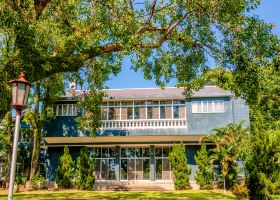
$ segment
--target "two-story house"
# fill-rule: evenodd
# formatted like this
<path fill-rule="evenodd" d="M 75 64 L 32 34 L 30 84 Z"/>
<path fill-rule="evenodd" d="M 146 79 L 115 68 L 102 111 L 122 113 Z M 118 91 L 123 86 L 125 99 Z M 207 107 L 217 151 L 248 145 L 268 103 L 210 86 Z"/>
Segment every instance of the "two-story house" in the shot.
<path fill-rule="evenodd" d="M 91 137 L 82 131 L 78 130 L 75 118 L 78 114 L 76 105 L 77 101 L 84 92 L 77 90 L 74 91 L 74 96 L 69 92 L 57 102 L 55 108 L 56 118 L 44 126 L 44 139 L 46 143 L 46 173 L 47 179 L 51 182 L 55 180 L 56 169 L 59 157 L 63 152 L 63 148 L 65 145 L 69 146 L 70 152 L 74 158 L 78 156 L 81 147 L 86 146 L 90 148 L 95 157 L 95 171 L 97 180 L 104 180 L 117 182 L 122 181 L 140 180 L 157 181 L 172 180 L 171 166 L 168 160 L 168 154 L 174 143 L 178 143 L 182 141 L 186 147 L 188 163 L 193 168 L 192 173 L 191 180 L 194 180 L 194 174 L 196 167 L 194 156 L 200 148 L 200 141 L 202 137 L 210 133 L 213 128 L 226 126 L 229 123 L 237 123 L 244 120 L 249 124 L 248 108 L 242 100 L 234 98 L 231 93 L 215 86 L 206 86 L 199 91 L 194 93 L 191 98 L 186 98 L 183 94 L 183 88 L 167 88 L 163 89 L 157 88 L 111 89 L 106 91 L 108 95 L 102 103 L 101 114 L 103 125 L 97 133 L 95 137 Z"/>

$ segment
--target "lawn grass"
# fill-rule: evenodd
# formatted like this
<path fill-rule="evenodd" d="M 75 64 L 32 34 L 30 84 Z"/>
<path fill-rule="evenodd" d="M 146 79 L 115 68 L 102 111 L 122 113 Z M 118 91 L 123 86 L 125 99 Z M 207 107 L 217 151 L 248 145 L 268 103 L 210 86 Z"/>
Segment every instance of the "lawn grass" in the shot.
<path fill-rule="evenodd" d="M 228 200 L 235 199 L 233 195 L 229 192 L 225 194 L 221 191 L 200 191 L 196 190 L 182 191 L 174 191 L 154 192 L 148 191 L 150 192 L 123 192 L 101 191 L 89 191 L 67 190 L 61 190 L 57 191 L 37 191 L 17 193 L 14 194 L 14 199 L 43 200 L 53 200 L 57 199 L 62 200 L 66 199 L 75 200 L 89 199 L 102 200 L 115 200 L 119 199 L 126 200 L 149 200 L 156 199 L 165 200 L 163 199 L 172 200 L 183 199 L 190 200 L 210 200 L 219 199 Z M 7 199 L 7 191 L 0 190 L 0 200 Z"/>

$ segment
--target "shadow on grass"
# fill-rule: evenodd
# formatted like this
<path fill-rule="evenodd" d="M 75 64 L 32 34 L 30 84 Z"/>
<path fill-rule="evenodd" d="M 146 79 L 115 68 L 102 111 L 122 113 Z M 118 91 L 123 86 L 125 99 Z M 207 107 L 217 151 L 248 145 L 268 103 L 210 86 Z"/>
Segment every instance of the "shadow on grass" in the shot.
<path fill-rule="evenodd" d="M 50 192 L 39 193 L 41 194 L 33 193 L 18 193 L 14 195 L 14 199 L 29 199 L 48 200 L 63 199 L 78 200 L 87 199 L 110 200 L 116 200 L 120 199 L 124 200 L 129 199 L 133 200 L 136 199 L 147 200 L 158 199 L 163 200 L 165 199 L 170 200 L 175 199 L 199 200 L 222 199 L 224 200 L 229 199 L 235 199 L 234 197 L 220 193 L 215 192 L 211 191 L 193 191 L 164 192 L 91 192 L 91 191 L 63 192 L 60 191 L 56 192 L 48 191 Z M 6 195 L 0 194 L 0 199 L 6 199 L 7 197 Z"/>

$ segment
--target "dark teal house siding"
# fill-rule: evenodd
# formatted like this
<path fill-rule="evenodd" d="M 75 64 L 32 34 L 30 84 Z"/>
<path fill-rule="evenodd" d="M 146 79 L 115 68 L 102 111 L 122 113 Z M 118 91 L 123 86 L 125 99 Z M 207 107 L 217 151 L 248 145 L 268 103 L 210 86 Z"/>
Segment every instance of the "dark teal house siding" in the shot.
<path fill-rule="evenodd" d="M 213 128 L 222 127 L 226 126 L 229 123 L 238 123 L 245 120 L 244 126 L 249 126 L 249 114 L 248 107 L 243 100 L 233 98 L 229 96 L 224 97 L 211 97 L 203 98 L 205 97 L 190 98 L 186 99 L 186 116 L 187 126 L 183 128 L 161 128 L 133 129 L 121 130 L 123 129 L 115 130 L 101 130 L 96 132 L 96 136 L 134 136 L 157 135 L 203 135 L 211 133 Z M 90 134 L 86 131 L 78 130 L 77 123 L 74 116 L 58 116 L 45 124 L 43 133 L 45 137 L 74 137 L 87 136 Z M 211 100 L 223 100 L 224 104 L 225 112 L 221 113 L 192 113 L 192 101 L 200 101 L 200 100 L 204 101 Z M 46 176 L 49 181 L 55 181 L 55 172 L 57 167 L 58 159 L 63 153 L 63 147 L 49 147 L 47 152 L 46 161 Z M 199 143 L 192 143 L 196 145 L 191 145 L 187 142 L 185 142 L 186 146 L 186 155 L 188 159 L 188 163 L 192 168 L 191 180 L 194 180 L 195 172 L 197 170 L 197 166 L 195 162 L 194 157 L 200 148 Z M 76 147 L 69 147 L 73 159 L 76 160 L 80 150 L 83 145 Z M 151 175 L 150 180 L 155 180 L 155 158 L 151 155 Z M 119 167 L 120 162 L 119 157 L 116 157 L 116 167 Z M 119 169 L 116 169 L 116 180 L 119 181 Z M 172 145 L 172 140 L 167 144 Z M 153 149 L 156 144 L 151 144 Z M 136 140 L 134 144 L 138 144 Z M 114 144 L 117 146 L 122 144 Z M 59 103 L 63 105 L 63 102 Z"/>

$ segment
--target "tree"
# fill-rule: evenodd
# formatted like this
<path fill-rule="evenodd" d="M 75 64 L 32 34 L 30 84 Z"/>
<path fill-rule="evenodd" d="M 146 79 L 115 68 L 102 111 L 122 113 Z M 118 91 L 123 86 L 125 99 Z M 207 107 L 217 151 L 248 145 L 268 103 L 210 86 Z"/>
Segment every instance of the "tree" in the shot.
<path fill-rule="evenodd" d="M 71 156 L 69 152 L 69 149 L 66 145 L 64 148 L 64 153 L 59 159 L 58 165 L 56 171 L 56 182 L 60 188 L 70 188 L 73 186 L 74 170 L 74 163 Z"/>
<path fill-rule="evenodd" d="M 87 0 L 75 1 L 43 0 L 5 1 L 0 3 L 0 56 L 1 60 L 0 65 L 1 83 L 16 78 L 20 72 L 25 72 L 31 82 L 36 82 L 60 72 L 78 72 L 82 69 L 86 72 L 85 75 L 92 78 L 99 76 L 105 79 L 113 74 L 117 74 L 121 70 L 120 64 L 124 57 L 129 56 L 135 71 L 142 71 L 146 79 L 154 79 L 158 85 L 162 86 L 172 78 L 177 78 L 179 86 L 185 86 L 187 91 L 197 86 L 189 83 L 199 77 L 200 73 L 209 67 L 206 60 L 209 56 L 222 66 L 235 72 L 241 80 L 248 80 L 249 85 L 243 86 L 242 93 L 246 93 L 246 89 L 253 85 L 258 77 L 254 76 L 260 67 L 276 55 L 275 46 L 278 42 L 278 38 L 271 33 L 272 25 L 266 24 L 251 13 L 259 4 L 260 0 L 230 0 L 219 2 L 213 0 L 193 1 L 158 1 L 154 0 L 138 3 L 132 0 L 128 1 L 93 1 Z M 11 102 L 6 98 L 1 99 L 1 108 L 8 108 Z M 1 84 L 0 92 L 6 97 L 10 96 L 5 85 Z M 240 84 L 246 83 L 240 80 Z"/>
<path fill-rule="evenodd" d="M 203 142 L 201 146 L 201 147 L 200 151 L 197 152 L 197 156 L 194 156 L 195 161 L 198 166 L 199 171 L 196 171 L 196 174 L 195 179 L 198 184 L 199 186 L 200 184 L 200 189 L 205 189 L 210 190 L 208 189 L 213 189 L 213 186 L 211 182 L 213 181 L 214 177 L 212 165 L 211 165 L 208 153 L 208 151 L 204 142 Z"/>
<path fill-rule="evenodd" d="M 190 186 L 189 179 L 190 173 L 191 175 L 191 170 L 189 166 L 188 168 L 186 153 L 184 143 L 183 145 L 182 141 L 180 145 L 175 145 L 174 143 L 172 151 L 169 154 L 169 160 L 171 163 L 172 171 L 174 175 L 174 185 L 176 190 L 181 190 L 185 189 Z"/>
<path fill-rule="evenodd" d="M 87 147 L 83 147 L 80 152 L 80 154 L 77 160 L 76 173 L 75 172 L 76 176 L 75 185 L 77 189 L 88 190 L 92 189 L 95 181 L 94 172 L 94 162 L 93 158 L 90 157 Z"/>
<path fill-rule="evenodd" d="M 217 133 L 215 133 L 207 136 L 202 139 L 214 143 L 215 148 L 211 150 L 212 154 L 211 157 L 212 163 L 216 161 L 219 162 L 220 167 L 223 180 L 219 180 L 224 183 L 224 190 L 232 188 L 234 184 L 238 182 L 237 176 L 239 172 L 237 161 L 239 159 L 244 160 L 244 156 L 246 149 L 246 144 L 247 144 L 246 140 L 248 137 L 248 128 L 242 128 L 243 122 L 238 123 L 240 124 L 229 124 L 223 128 L 216 128 L 212 130 Z"/>
<path fill-rule="evenodd" d="M 33 144 L 30 175 L 30 181 L 34 175 L 35 176 L 37 172 L 40 147 L 41 142 L 42 138 L 43 125 L 51 119 L 55 117 L 53 106 L 53 101 L 61 96 L 64 92 L 64 82 L 62 74 L 55 74 L 48 78 L 44 79 L 41 81 L 36 81 L 34 88 L 33 88 L 29 99 L 30 99 L 27 112 L 25 113 L 23 121 L 28 124 L 33 134 Z"/>
<path fill-rule="evenodd" d="M 262 115 L 257 115 L 255 112 L 254 118 L 259 122 L 255 121 L 252 125 L 253 135 L 251 135 L 250 139 L 248 155 L 246 158 L 246 169 L 248 172 L 247 185 L 249 192 L 250 199 L 263 199 L 267 200 L 272 199 L 272 195 L 275 194 L 280 193 L 280 183 L 279 179 L 280 175 L 280 149 L 279 145 L 280 139 L 280 130 L 268 130 L 264 125 Z"/>

